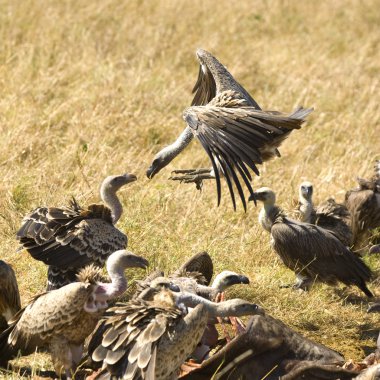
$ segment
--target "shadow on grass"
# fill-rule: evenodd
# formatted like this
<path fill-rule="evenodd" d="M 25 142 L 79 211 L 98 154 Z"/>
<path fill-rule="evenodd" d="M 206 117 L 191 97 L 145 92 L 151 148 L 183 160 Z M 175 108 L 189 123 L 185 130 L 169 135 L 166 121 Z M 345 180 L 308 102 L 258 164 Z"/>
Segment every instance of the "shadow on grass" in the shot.
<path fill-rule="evenodd" d="M 0 375 L 9 375 L 9 376 L 17 374 L 18 376 L 28 378 L 32 378 L 33 380 L 44 379 L 56 379 L 57 377 L 56 372 L 49 370 L 41 370 L 25 366 L 21 367 L 11 365 L 8 370 L 4 370 L 0 369 Z M 80 370 L 75 373 L 73 378 L 76 380 L 83 380 L 93 371 L 85 370 Z"/>
<path fill-rule="evenodd" d="M 362 305 L 366 305 L 367 308 L 369 301 L 370 303 L 370 299 L 368 298 L 363 294 L 363 296 L 354 294 L 350 292 L 349 288 L 334 288 L 334 294 L 342 300 L 343 304 Z"/>

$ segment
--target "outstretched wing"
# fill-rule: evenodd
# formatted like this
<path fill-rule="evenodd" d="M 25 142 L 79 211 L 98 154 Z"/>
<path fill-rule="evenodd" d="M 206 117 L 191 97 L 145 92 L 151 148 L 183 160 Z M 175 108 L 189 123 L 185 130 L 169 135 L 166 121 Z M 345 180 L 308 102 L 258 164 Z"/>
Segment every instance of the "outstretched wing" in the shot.
<path fill-rule="evenodd" d="M 218 205 L 220 204 L 221 194 L 220 176 L 224 176 L 228 186 L 234 207 L 236 210 L 236 202 L 233 187 L 234 182 L 244 207 L 246 210 L 246 201 L 242 186 L 239 180 L 239 176 L 244 182 L 249 191 L 250 195 L 254 198 L 253 190 L 250 183 L 252 179 L 249 168 L 257 175 L 260 175 L 256 166 L 279 154 L 277 149 L 293 129 L 299 129 L 307 116 L 312 110 L 300 108 L 288 115 L 264 112 L 251 107 L 245 106 L 245 100 L 240 100 L 232 90 L 218 95 L 208 106 L 191 107 L 185 110 L 183 116 L 186 122 L 200 142 L 211 160 L 217 183 Z"/>

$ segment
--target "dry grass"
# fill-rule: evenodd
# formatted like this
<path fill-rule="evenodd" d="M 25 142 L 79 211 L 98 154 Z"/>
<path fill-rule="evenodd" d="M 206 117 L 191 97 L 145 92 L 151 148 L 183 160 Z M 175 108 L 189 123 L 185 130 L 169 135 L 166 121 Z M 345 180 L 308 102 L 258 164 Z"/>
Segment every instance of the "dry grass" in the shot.
<path fill-rule="evenodd" d="M 146 180 L 145 173 L 154 153 L 177 136 L 184 126 L 180 113 L 189 104 L 198 69 L 194 53 L 196 48 L 203 47 L 216 55 L 264 108 L 289 111 L 299 104 L 316 107 L 304 129 L 294 133 L 281 150 L 283 157 L 262 166 L 260 178 L 253 181 L 255 186 L 271 186 L 277 191 L 280 205 L 289 206 L 299 183 L 306 178 L 314 182 L 317 201 L 332 195 L 341 201 L 345 190 L 353 186 L 355 177 L 371 173 L 374 158 L 379 158 L 380 112 L 379 104 L 380 46 L 380 1 L 245 1 L 160 1 L 0 0 L 0 129 L 0 172 L 2 177 L 0 207 L 1 257 L 13 264 L 18 276 L 23 303 L 45 287 L 46 269 L 43 264 L 32 260 L 26 253 L 16 253 L 15 233 L 24 214 L 38 205 L 63 205 L 73 194 L 83 203 L 98 200 L 97 188 L 104 176 L 129 171 L 140 178 L 122 194 L 125 211 L 120 224 L 121 229 L 128 232 L 131 250 L 148 258 L 152 265 L 171 270 L 192 254 L 207 249 L 215 260 L 217 271 L 227 268 L 248 274 L 253 282 L 249 288 L 241 287 L 232 294 L 257 301 L 272 315 L 281 319 L 305 335 L 340 351 L 348 358 L 361 358 L 372 348 L 379 328 L 378 315 L 366 315 L 367 302 L 356 289 L 339 291 L 318 284 L 308 296 L 279 288 L 279 284 L 293 281 L 293 274 L 278 261 L 269 246 L 269 237 L 257 225 L 257 210 L 252 206 L 246 214 L 240 209 L 234 214 L 225 188 L 222 206 L 217 209 L 215 185 L 209 182 L 201 194 L 193 187 L 166 181 L 171 169 L 205 166 L 209 164 L 199 144 L 194 142 L 179 158 L 152 181 Z M 380 266 L 376 257 L 369 262 L 377 274 Z M 380 295 L 380 286 L 372 284 L 370 289 Z M 50 366 L 49 362 L 37 362 L 36 367 Z"/>

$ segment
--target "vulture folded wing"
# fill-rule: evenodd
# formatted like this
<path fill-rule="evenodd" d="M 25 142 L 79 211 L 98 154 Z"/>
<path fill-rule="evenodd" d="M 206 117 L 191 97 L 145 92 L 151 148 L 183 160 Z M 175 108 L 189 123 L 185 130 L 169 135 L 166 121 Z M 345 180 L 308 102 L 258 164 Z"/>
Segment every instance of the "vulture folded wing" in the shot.
<path fill-rule="evenodd" d="M 8 342 L 13 346 L 21 348 L 27 346 L 30 341 L 35 342 L 42 342 L 47 340 L 54 335 L 58 334 L 76 321 L 83 310 L 83 306 L 92 290 L 86 284 L 80 283 L 73 283 L 54 291 L 45 293 L 38 296 L 15 316 L 14 321 L 12 321 L 13 329 L 9 336 Z"/>
<path fill-rule="evenodd" d="M 287 220 L 283 223 L 276 223 L 272 226 L 271 233 L 273 241 L 273 247 L 283 261 L 285 265 L 297 273 L 301 273 L 313 278 L 317 278 L 322 281 L 328 283 L 333 284 L 340 281 L 347 285 L 357 285 L 361 290 L 364 286 L 366 290 L 365 282 L 371 278 L 371 271 L 360 258 L 353 253 L 332 234 L 328 231 L 317 226 L 305 223 L 298 223 L 291 220 Z"/>
<path fill-rule="evenodd" d="M 11 266 L 10 266 L 0 259 L 0 317 L 2 313 L 8 317 L 5 319 L 10 319 L 21 307 L 20 295 L 15 274 Z"/>
<path fill-rule="evenodd" d="M 289 116 L 264 112 L 252 107 L 238 107 L 239 102 L 236 98 L 234 93 L 229 93 L 227 101 L 223 98 L 223 94 L 219 94 L 219 99 L 223 100 L 217 107 L 215 101 L 207 106 L 196 106 L 186 109 L 183 116 L 185 121 L 199 140 L 206 151 L 212 163 L 216 178 L 219 205 L 221 196 L 220 176 L 224 176 L 226 180 L 235 209 L 236 207 L 235 197 L 233 187 L 234 182 L 244 207 L 246 209 L 246 202 L 242 187 L 238 177 L 238 174 L 244 182 L 250 193 L 254 197 L 252 188 L 250 184 L 251 176 L 248 167 L 257 175 L 260 174 L 255 164 L 259 164 L 277 154 L 277 148 L 293 129 L 299 129 L 305 118 L 312 110 L 300 108 Z M 231 104 L 235 105 L 229 108 Z"/>
<path fill-rule="evenodd" d="M 380 193 L 377 193 L 371 190 L 351 190 L 346 195 L 346 205 L 351 214 L 352 232 L 353 230 L 355 240 L 364 230 L 376 228 L 380 226 Z"/>
<path fill-rule="evenodd" d="M 29 215 L 17 235 L 20 242 L 35 259 L 42 261 L 46 264 L 62 269 L 79 268 L 94 262 L 101 265 L 112 252 L 127 247 L 127 236 L 113 226 L 108 208 L 102 205 L 92 205 L 87 209 L 81 209 L 76 203 L 72 203 L 70 208 L 60 208 L 38 209 Z"/>
<path fill-rule="evenodd" d="M 95 333 L 93 338 L 90 343 L 91 350 L 88 350 L 92 356 L 93 360 L 104 363 L 111 374 L 119 378 L 139 378 L 154 379 L 153 375 L 155 370 L 157 347 L 159 340 L 165 333 L 170 325 L 181 316 L 181 312 L 174 308 L 167 308 L 157 307 L 150 303 L 140 299 L 136 299 L 124 304 L 119 304 L 113 308 L 109 309 L 110 314 L 107 318 L 100 326 L 102 338 L 99 342 L 100 335 Z"/>

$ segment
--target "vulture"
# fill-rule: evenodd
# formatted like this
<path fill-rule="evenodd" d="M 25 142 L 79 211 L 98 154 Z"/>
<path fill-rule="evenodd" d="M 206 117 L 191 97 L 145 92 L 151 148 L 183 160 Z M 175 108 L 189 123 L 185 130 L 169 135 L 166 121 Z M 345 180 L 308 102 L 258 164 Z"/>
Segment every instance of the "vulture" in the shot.
<path fill-rule="evenodd" d="M 194 255 L 179 268 L 173 273 L 173 276 L 182 277 L 189 276 L 196 277 L 198 281 L 203 285 L 209 285 L 211 281 L 213 274 L 213 264 L 212 260 L 210 256 L 207 252 L 203 251 Z"/>
<path fill-rule="evenodd" d="M 186 170 L 179 170 L 173 172 L 181 175 L 172 177 L 172 179 L 188 182 L 195 182 L 199 189 L 203 179 L 216 179 L 218 206 L 221 200 L 221 177 L 225 177 L 235 211 L 236 207 L 235 190 L 237 192 L 246 211 L 246 200 L 243 187 L 247 188 L 252 197 L 254 192 L 250 183 L 252 179 L 251 172 L 259 176 L 259 171 L 256 165 L 267 161 L 276 156 L 280 156 L 278 148 L 294 129 L 300 129 L 307 116 L 313 110 L 300 107 L 288 115 L 273 111 L 263 111 L 253 98 L 249 94 L 233 77 L 226 68 L 211 53 L 199 48 L 196 53 L 200 66 L 198 79 L 193 90 L 195 94 L 191 106 L 183 112 L 183 117 L 187 125 L 175 142 L 161 150 L 154 158 L 146 173 L 148 178 L 152 178 L 186 148 L 193 138 L 197 137 L 212 163 L 212 169 Z"/>
<path fill-rule="evenodd" d="M 355 246 L 360 247 L 367 246 L 369 242 L 372 230 L 380 227 L 380 160 L 377 160 L 375 167 L 375 174 L 370 180 L 358 178 L 359 187 L 358 187 L 347 192 L 345 196 L 345 204 L 351 214 L 352 229 L 355 242 Z"/>
<path fill-rule="evenodd" d="M 259 221 L 263 228 L 271 234 L 271 246 L 285 265 L 296 273 L 297 281 L 293 287 L 308 290 L 315 280 L 332 285 L 341 282 L 348 286 L 355 285 L 369 297 L 373 296 L 365 283 L 371 279 L 371 271 L 362 260 L 347 247 L 331 232 L 318 226 L 307 223 L 300 222 L 287 218 L 283 211 L 277 206 L 275 193 L 270 188 L 264 187 L 254 192 L 257 200 L 263 202 L 264 206 L 259 215 Z"/>
<path fill-rule="evenodd" d="M 130 297 L 133 299 L 152 301 L 153 297 L 163 289 L 169 289 L 176 292 L 183 291 L 195 293 L 208 299 L 214 301 L 218 292 L 224 290 L 228 287 L 240 283 L 250 283 L 247 277 L 226 271 L 218 275 L 209 287 L 213 274 L 213 263 L 210 255 L 206 252 L 202 252 L 193 256 L 182 265 L 174 272 L 166 277 L 164 277 L 164 273 L 158 270 L 151 273 L 142 281 L 137 281 L 137 288 L 135 293 Z M 201 338 L 202 344 L 198 344 L 197 351 L 201 349 L 208 351 L 218 338 L 218 333 L 215 327 L 216 320 L 214 319 L 207 324 L 204 336 Z M 91 342 L 88 348 L 90 354 L 96 346 L 100 345 L 103 336 L 105 332 L 106 327 L 104 323 L 100 323 L 95 330 L 91 337 Z M 88 354 L 83 361 L 84 365 L 94 369 L 99 369 L 99 364 L 94 362 Z M 232 324 L 238 324 L 239 322 L 232 319 Z"/>
<path fill-rule="evenodd" d="M 9 323 L 10 327 L 0 335 L 0 365 L 6 366 L 8 361 L 16 357 L 19 350 L 24 356 L 32 353 L 38 348 L 44 347 L 49 349 L 55 370 L 59 376 L 64 373 L 69 380 L 81 358 L 84 340 L 92 332 L 107 306 L 107 301 L 120 295 L 127 289 L 127 280 L 123 271 L 128 267 L 146 268 L 148 264 L 147 260 L 124 250 L 119 250 L 110 255 L 107 261 L 107 270 L 112 283 L 104 283 L 98 282 L 100 270 L 93 265 L 83 268 L 78 275 L 78 282 L 74 282 L 55 290 L 38 295 L 24 308 L 19 311 Z"/>
<path fill-rule="evenodd" d="M 12 267 L 4 261 L 0 260 L 0 331 L 6 329 L 8 325 L 7 323 L 13 316 L 17 312 L 21 309 L 21 304 L 19 291 L 15 273 Z"/>
<path fill-rule="evenodd" d="M 103 363 L 103 370 L 98 374 L 97 379 L 120 379 L 173 380 L 178 378 L 179 368 L 184 361 L 194 350 L 202 336 L 210 317 L 238 316 L 247 315 L 264 314 L 263 309 L 256 305 L 240 299 L 234 299 L 218 303 L 210 301 L 191 293 L 174 293 L 168 290 L 163 290 L 154 296 L 153 301 L 146 301 L 140 298 L 136 298 L 124 304 L 120 304 L 109 310 L 110 314 L 104 321 L 106 329 L 101 342 L 92 352 L 92 359 Z"/>
<path fill-rule="evenodd" d="M 351 380 L 356 373 L 351 371 L 347 371 L 340 367 L 344 362 L 344 358 L 337 352 L 323 345 L 304 337 L 279 320 L 265 314 L 251 317 L 244 332 L 236 337 L 213 355 L 202 363 L 200 367 L 182 377 L 183 380 L 229 380 L 233 379 L 246 380 L 254 380 L 305 379 L 312 380 L 332 379 Z M 303 368 L 299 377 L 291 377 L 297 368 L 288 368 L 294 364 L 298 367 L 296 372 L 300 372 L 300 364 Z M 322 373 L 321 377 L 317 376 Z"/>
<path fill-rule="evenodd" d="M 299 192 L 299 200 L 297 208 L 297 213 L 301 221 L 307 223 L 315 224 L 333 233 L 341 242 L 347 246 L 351 246 L 353 242 L 353 235 L 350 227 L 351 221 L 351 217 L 350 213 L 345 205 L 337 203 L 332 197 L 320 204 L 317 208 L 314 208 L 312 197 L 313 195 L 313 186 L 310 182 L 306 181 L 300 185 Z"/>
<path fill-rule="evenodd" d="M 155 287 L 165 282 L 165 279 L 176 287 L 178 287 L 180 292 L 190 292 L 196 294 L 209 300 L 214 301 L 219 293 L 223 292 L 230 287 L 237 284 L 249 284 L 250 282 L 248 277 L 226 270 L 217 275 L 211 285 L 212 286 L 202 285 L 199 281 L 196 272 L 188 272 L 187 276 L 182 276 L 170 275 L 167 277 L 158 277 L 154 279 L 149 283 L 139 284 L 143 287 Z"/>
<path fill-rule="evenodd" d="M 115 226 L 123 211 L 122 205 L 117 196 L 117 191 L 125 185 L 136 180 L 136 176 L 132 174 L 122 174 L 105 178 L 100 189 L 100 195 L 104 204 L 92 204 L 83 209 L 73 198 L 69 206 L 60 208 L 50 207 L 39 207 L 24 218 L 22 225 L 17 234 L 17 238 L 24 249 L 26 249 L 34 259 L 41 261 L 48 265 L 48 290 L 56 289 L 74 281 L 79 270 L 92 263 L 102 268 L 106 259 L 112 252 L 126 248 L 128 240 L 126 235 Z"/>

